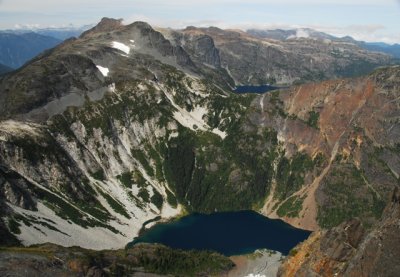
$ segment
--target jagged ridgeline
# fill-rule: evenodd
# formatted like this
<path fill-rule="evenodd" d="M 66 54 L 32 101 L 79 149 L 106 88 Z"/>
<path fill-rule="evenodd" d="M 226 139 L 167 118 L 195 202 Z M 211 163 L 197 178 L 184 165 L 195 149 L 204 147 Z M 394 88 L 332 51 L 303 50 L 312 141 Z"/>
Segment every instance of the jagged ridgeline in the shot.
<path fill-rule="evenodd" d="M 296 71 L 265 63 L 265 77 L 250 78 L 263 66 L 256 63 L 244 63 L 245 57 L 233 53 L 247 53 L 257 44 L 263 57 L 274 51 L 276 57 L 285 58 L 288 52 L 263 40 L 222 30 L 189 28 L 183 31 L 155 30 L 146 23 L 138 22 L 124 26 L 117 20 L 105 19 L 78 39 L 70 40 L 38 57 L 17 71 L 2 77 L 0 87 L 0 188 L 2 219 L 3 243 L 16 237 L 25 244 L 48 242 L 97 249 L 122 247 L 136 236 L 143 223 L 158 216 L 165 218 L 187 211 L 209 212 L 227 210 L 254 209 L 272 217 L 279 217 L 297 226 L 310 229 L 337 225 L 347 218 L 358 216 L 370 224 L 381 214 L 386 195 L 398 182 L 399 166 L 398 83 L 400 71 L 398 67 L 383 69 L 363 78 L 304 85 L 259 96 L 231 93 L 235 84 L 270 80 L 271 76 L 282 83 L 307 80 L 308 70 Z M 387 56 L 353 48 L 354 55 L 371 63 L 371 68 L 391 61 Z M 236 50 L 228 47 L 231 39 L 239 40 L 241 46 L 250 48 Z M 326 71 L 329 77 L 335 77 L 334 73 Z M 323 48 L 320 55 L 328 55 Z M 355 65 L 350 62 L 342 68 Z"/>

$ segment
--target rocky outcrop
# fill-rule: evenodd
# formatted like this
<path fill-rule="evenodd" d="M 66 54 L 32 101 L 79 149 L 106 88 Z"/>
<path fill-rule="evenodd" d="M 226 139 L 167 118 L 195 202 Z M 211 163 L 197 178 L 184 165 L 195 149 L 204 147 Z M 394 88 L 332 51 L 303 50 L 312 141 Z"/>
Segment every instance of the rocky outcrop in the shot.
<path fill-rule="evenodd" d="M 280 268 L 278 276 L 393 276 L 397 276 L 400 269 L 398 258 L 400 254 L 400 238 L 399 234 L 400 214 L 400 197 L 399 190 L 397 187 L 391 196 L 388 204 L 386 207 L 381 220 L 377 224 L 370 228 L 363 227 L 359 220 L 355 219 L 346 222 L 330 230 L 316 232 L 306 241 L 295 248 Z"/>
<path fill-rule="evenodd" d="M 122 19 L 116 19 L 104 17 L 101 20 L 96 26 L 86 31 L 81 34 L 80 38 L 88 38 L 92 35 L 96 33 L 107 32 L 111 32 L 119 29 L 122 28 L 123 24 L 122 23 Z"/>
<path fill-rule="evenodd" d="M 368 73 L 379 65 L 388 64 L 395 61 L 392 57 L 381 53 L 375 53 L 365 50 L 354 44 L 342 41 L 328 41 L 319 33 L 318 39 L 310 38 L 304 38 L 280 41 L 260 36 L 251 35 L 245 32 L 234 30 L 223 30 L 215 27 L 205 28 L 189 27 L 181 32 L 194 41 L 205 35 L 212 37 L 219 52 L 221 66 L 228 71 L 237 84 L 263 84 L 267 83 L 286 84 L 298 83 L 343 77 L 358 76 Z"/>
<path fill-rule="evenodd" d="M 218 48 L 215 46 L 213 38 L 207 35 L 197 35 L 185 34 L 178 32 L 172 32 L 173 40 L 175 44 L 181 44 L 182 46 L 192 57 L 200 62 L 217 68 L 221 67 L 221 62 Z"/>

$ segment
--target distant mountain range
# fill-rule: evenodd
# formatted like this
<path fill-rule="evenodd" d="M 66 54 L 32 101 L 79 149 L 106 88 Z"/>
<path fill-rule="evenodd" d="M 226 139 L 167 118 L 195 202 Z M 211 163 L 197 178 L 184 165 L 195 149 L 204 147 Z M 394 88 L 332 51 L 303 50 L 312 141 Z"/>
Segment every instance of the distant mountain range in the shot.
<path fill-rule="evenodd" d="M 32 29 L 21 29 L 0 31 L 0 63 L 11 68 L 16 69 L 20 67 L 28 61 L 44 51 L 54 47 L 66 39 L 73 37 L 77 37 L 91 26 L 85 26 L 77 28 L 54 28 Z"/>
<path fill-rule="evenodd" d="M 385 53 L 393 56 L 400 59 L 400 44 L 393 44 L 393 45 L 381 42 L 371 42 L 359 41 L 349 36 L 342 37 L 338 37 L 321 32 L 308 28 L 301 28 L 299 29 L 291 29 L 287 30 L 279 29 L 269 30 L 255 29 L 251 29 L 247 30 L 247 33 L 258 38 L 280 40 L 280 41 L 292 39 L 307 38 L 319 40 L 329 40 L 337 42 L 349 42 L 367 50 Z"/>
<path fill-rule="evenodd" d="M 279 29 L 251 29 L 247 30 L 247 33 L 256 37 L 266 39 L 285 40 L 297 38 L 303 38 L 326 39 L 337 39 L 334 36 L 308 28 L 303 28 L 299 29 L 291 29 L 287 30 Z"/>
<path fill-rule="evenodd" d="M 61 40 L 51 37 L 38 34 L 33 32 L 20 34 L 1 32 L 0 35 L 0 63 L 7 66 L 15 69 L 20 67 L 28 61 L 42 52 L 47 49 L 52 48 L 62 42 Z"/>
<path fill-rule="evenodd" d="M 83 25 L 85 26 L 77 27 L 71 27 L 49 28 L 25 28 L 10 30 L 6 30 L 5 32 L 17 34 L 21 34 L 33 32 L 41 35 L 48 36 L 61 40 L 64 40 L 73 37 L 79 37 L 81 33 L 93 27 L 95 25 Z"/>
<path fill-rule="evenodd" d="M 45 28 L 37 29 L 39 28 L 8 30 L 0 31 L 0 63 L 11 68 L 16 69 L 20 67 L 31 59 L 44 51 L 57 45 L 66 39 L 73 37 L 78 37 L 87 30 L 93 27 L 93 25 L 86 25 L 81 27 Z M 368 42 L 358 41 L 348 36 L 339 38 L 331 35 L 308 28 L 286 30 L 280 29 L 270 30 L 250 29 L 245 32 L 249 35 L 260 39 L 286 41 L 301 39 L 312 39 L 322 41 L 329 41 L 343 43 L 351 43 L 363 49 L 371 51 L 380 52 L 391 55 L 396 58 L 400 58 L 400 44 L 392 45 L 380 42 Z"/>
<path fill-rule="evenodd" d="M 392 45 L 384 43 L 366 42 L 360 42 L 360 46 L 368 50 L 372 51 L 383 52 L 391 55 L 397 58 L 400 58 L 400 44 L 396 44 Z"/>

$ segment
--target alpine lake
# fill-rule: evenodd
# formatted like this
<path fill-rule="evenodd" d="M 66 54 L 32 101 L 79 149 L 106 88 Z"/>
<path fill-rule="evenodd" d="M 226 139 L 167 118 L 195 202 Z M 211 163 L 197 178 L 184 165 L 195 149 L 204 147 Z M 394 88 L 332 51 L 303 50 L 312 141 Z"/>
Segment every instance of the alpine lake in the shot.
<path fill-rule="evenodd" d="M 139 243 L 159 243 L 176 249 L 191 250 L 210 250 L 218 252 L 226 256 L 249 254 L 258 249 L 267 249 L 277 251 L 286 256 L 291 249 L 299 243 L 307 239 L 311 232 L 295 228 L 281 220 L 267 218 L 256 212 L 252 211 L 237 211 L 235 212 L 217 212 L 209 214 L 204 214 L 194 213 L 166 223 L 158 223 L 152 227 L 143 231 L 141 235 L 132 241 L 129 246 Z"/>

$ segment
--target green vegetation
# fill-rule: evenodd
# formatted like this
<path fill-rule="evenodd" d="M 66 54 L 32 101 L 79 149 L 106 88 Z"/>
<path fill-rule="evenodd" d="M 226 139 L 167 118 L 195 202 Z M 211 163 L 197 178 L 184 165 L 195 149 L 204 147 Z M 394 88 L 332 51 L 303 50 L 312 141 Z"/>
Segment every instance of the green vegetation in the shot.
<path fill-rule="evenodd" d="M 116 200 L 113 198 L 108 194 L 104 192 L 100 189 L 98 189 L 98 192 L 105 198 L 107 202 L 111 207 L 114 211 L 124 216 L 129 219 L 131 217 L 121 203 Z"/>
<path fill-rule="evenodd" d="M 223 272 L 232 268 L 233 264 L 229 259 L 219 254 L 207 251 L 186 251 L 166 248 L 164 247 L 158 247 L 152 255 L 143 255 L 139 256 L 138 263 L 144 267 L 146 271 L 161 274 L 172 274 L 180 276 L 212 275 Z"/>
<path fill-rule="evenodd" d="M 127 276 L 150 273 L 161 274 L 171 276 L 218 276 L 223 274 L 234 267 L 233 262 L 228 258 L 215 252 L 205 251 L 186 251 L 168 248 L 162 245 L 154 245 L 144 244 L 136 245 L 127 249 L 95 251 L 78 247 L 64 247 L 52 244 L 45 244 L 26 247 L 1 247 L 0 252 L 5 253 L 12 254 L 15 260 L 21 259 L 21 265 L 26 266 L 26 260 L 32 257 L 36 259 L 38 255 L 44 259 L 43 265 L 37 272 L 49 272 L 53 266 L 54 257 L 62 257 L 63 263 L 80 265 L 76 267 L 61 266 L 59 269 L 66 276 L 76 275 L 83 276 L 87 274 L 87 269 L 94 267 L 101 271 L 108 276 Z"/>
<path fill-rule="evenodd" d="M 14 234 L 20 234 L 21 232 L 19 228 L 21 226 L 20 223 L 19 223 L 13 218 L 9 218 L 8 223 L 8 227 L 11 233 L 12 232 Z"/>
<path fill-rule="evenodd" d="M 342 163 L 340 167 L 334 166 L 329 176 L 327 176 L 327 180 L 323 185 L 323 191 L 330 199 L 325 203 L 323 207 L 318 209 L 317 221 L 321 227 L 328 228 L 339 225 L 341 222 L 358 216 L 368 226 L 371 219 L 379 218 L 385 205 L 383 200 L 378 198 L 375 193 L 367 185 L 363 177 L 363 173 L 357 169 L 354 165 Z"/>
<path fill-rule="evenodd" d="M 132 172 L 125 172 L 120 175 L 115 176 L 117 177 L 117 178 L 125 187 L 130 188 L 132 187 L 133 183 L 132 177 Z"/>
<path fill-rule="evenodd" d="M 276 194 L 277 198 L 281 200 L 286 199 L 290 195 L 299 190 L 304 183 L 304 177 L 307 172 L 314 169 L 314 161 L 305 153 L 296 153 L 290 160 L 283 156 L 278 164 L 276 177 L 278 185 L 276 189 Z"/>
<path fill-rule="evenodd" d="M 283 118 L 287 118 L 289 116 L 283 109 L 283 102 L 280 98 L 279 96 L 280 92 L 279 90 L 275 90 L 270 93 L 270 103 L 274 105 L 274 109 L 271 111 L 273 114 L 277 114 Z"/>
<path fill-rule="evenodd" d="M 57 195 L 46 190 L 36 186 L 28 183 L 29 189 L 33 191 L 38 198 L 42 200 L 44 204 L 54 211 L 58 216 L 66 220 L 70 220 L 75 223 L 83 227 L 93 227 L 97 226 L 106 228 L 116 233 L 118 232 L 116 229 L 110 226 L 106 223 L 109 218 L 109 214 L 104 211 L 104 207 L 101 206 L 97 200 L 93 203 L 97 206 L 91 207 L 89 204 L 82 201 L 76 200 L 75 205 L 79 207 L 83 210 L 91 214 L 99 220 L 95 220 L 87 217 L 80 211 L 75 207 Z M 100 220 L 101 222 L 97 221 Z"/>
<path fill-rule="evenodd" d="M 215 210 L 250 209 L 254 208 L 254 204 L 261 205 L 267 194 L 272 176 L 272 164 L 276 156 L 275 150 L 276 134 L 271 130 L 259 133 L 244 133 L 237 125 L 232 125 L 230 131 L 235 132 L 235 136 L 228 136 L 223 140 L 211 133 L 194 133 L 186 129 L 179 129 L 179 136 L 170 140 L 167 148 L 163 167 L 165 171 L 166 179 L 173 189 L 179 202 L 184 203 L 189 211 L 193 210 L 210 212 Z M 261 153 L 256 154 L 255 144 L 263 148 Z"/>
<path fill-rule="evenodd" d="M 291 197 L 281 204 L 277 211 L 277 214 L 281 217 L 287 216 L 288 217 L 298 217 L 300 212 L 302 209 L 302 205 L 304 198 L 300 198 L 296 196 L 291 196 Z"/>
<path fill-rule="evenodd" d="M 139 196 L 143 201 L 144 202 L 148 203 L 150 200 L 150 196 L 148 191 L 147 188 L 143 187 L 142 186 L 139 190 L 138 194 L 138 198 Z"/>
<path fill-rule="evenodd" d="M 150 199 L 150 200 L 160 211 L 162 208 L 163 202 L 163 198 L 162 196 L 157 190 L 153 189 L 154 194 Z"/>
<path fill-rule="evenodd" d="M 314 129 L 319 129 L 318 125 L 319 119 L 319 113 L 315 111 L 309 111 L 309 116 L 307 122 L 307 124 L 311 127 L 316 128 Z"/>
<path fill-rule="evenodd" d="M 133 180 L 135 184 L 137 184 L 139 188 L 143 188 L 148 186 L 148 184 L 145 178 L 143 177 L 141 172 L 137 170 L 134 170 L 132 176 L 133 176 Z"/>
<path fill-rule="evenodd" d="M 147 150 L 150 157 L 155 163 L 155 172 L 156 170 L 155 176 L 157 180 L 161 182 L 165 181 L 164 178 L 163 169 L 163 165 L 161 157 L 159 152 L 160 150 L 164 145 L 157 144 L 156 149 L 152 146 L 148 144 L 146 146 L 146 150 Z"/>
<path fill-rule="evenodd" d="M 167 201 L 170 206 L 171 204 L 171 207 L 176 208 L 178 204 L 177 201 L 177 200 L 174 194 L 167 189 L 166 188 L 167 197 Z"/>
<path fill-rule="evenodd" d="M 132 157 L 136 158 L 144 168 L 149 176 L 154 176 L 154 171 L 152 167 L 150 165 L 147 158 L 144 153 L 143 150 L 137 149 L 131 149 L 131 151 Z"/>
<path fill-rule="evenodd" d="M 296 248 L 294 248 L 289 251 L 289 255 L 287 256 L 292 256 L 290 257 L 297 255 L 298 251 Z"/>
<path fill-rule="evenodd" d="M 100 169 L 93 173 L 92 172 L 92 177 L 97 180 L 102 181 L 106 180 L 105 179 L 105 176 L 104 171 L 101 167 Z"/>

